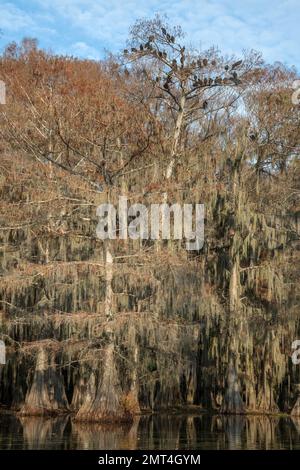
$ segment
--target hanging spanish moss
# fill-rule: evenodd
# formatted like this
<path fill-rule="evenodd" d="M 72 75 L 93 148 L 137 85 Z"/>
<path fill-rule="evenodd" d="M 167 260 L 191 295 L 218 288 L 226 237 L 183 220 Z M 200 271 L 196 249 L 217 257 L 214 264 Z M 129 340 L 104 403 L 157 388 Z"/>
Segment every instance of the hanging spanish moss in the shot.
<path fill-rule="evenodd" d="M 205 410 L 221 415 L 212 421 L 217 430 L 229 422 L 231 447 L 238 447 L 237 437 L 246 430 L 250 442 L 263 434 L 260 427 L 269 427 L 268 439 L 273 440 L 276 423 L 271 418 L 259 426 L 244 415 L 291 413 L 295 420 L 300 413 L 300 368 L 291 361 L 293 341 L 300 336 L 299 297 L 299 162 L 299 109 L 290 109 L 290 89 L 283 86 L 282 73 L 290 83 L 291 71 L 264 66 L 255 55 L 234 63 L 235 75 L 228 76 L 229 65 L 222 56 L 191 59 L 187 50 L 179 49 L 181 58 L 169 57 L 166 51 L 155 52 L 148 37 L 145 43 L 125 52 L 138 62 L 126 74 L 121 65 L 59 58 L 34 49 L 30 53 L 6 51 L 0 62 L 0 71 L 11 75 L 14 103 L 1 118 L 0 167 L 0 338 L 6 345 L 6 363 L 0 366 L 0 407 L 18 412 L 29 443 L 38 438 L 27 417 L 72 414 L 75 439 L 84 447 L 87 440 L 81 422 L 91 422 L 96 429 L 120 422 L 132 430 L 133 447 L 136 436 L 135 420 L 139 414 L 182 409 Z M 150 214 L 151 204 L 205 204 L 204 247 L 188 251 L 186 232 L 181 240 L 173 236 L 177 226 L 170 229 L 171 239 L 151 239 L 150 232 L 142 238 L 121 238 L 123 220 L 117 213 L 111 240 L 97 238 L 98 206 L 106 202 L 118 207 L 120 194 L 127 197 L 128 206 L 142 202 Z M 197 431 L 194 419 L 183 424 L 188 441 L 193 442 Z M 171 60 L 165 86 L 155 76 Z M 164 417 L 169 434 L 180 433 L 180 419 L 175 427 Z M 175 44 L 176 38 L 163 32 L 164 46 Z M 142 421 L 154 435 L 157 421 Z M 217 91 L 217 112 L 214 108 L 211 86 Z M 249 121 L 259 127 L 249 137 Z M 271 89 L 270 76 L 277 78 L 277 89 Z M 53 95 L 44 84 L 53 79 Z M 42 441 L 50 430 L 50 425 L 40 432 Z M 143 56 L 145 70 L 141 73 L 139 59 Z M 125 222 L 137 222 L 130 214 Z M 266 103 L 274 112 L 266 111 Z"/>

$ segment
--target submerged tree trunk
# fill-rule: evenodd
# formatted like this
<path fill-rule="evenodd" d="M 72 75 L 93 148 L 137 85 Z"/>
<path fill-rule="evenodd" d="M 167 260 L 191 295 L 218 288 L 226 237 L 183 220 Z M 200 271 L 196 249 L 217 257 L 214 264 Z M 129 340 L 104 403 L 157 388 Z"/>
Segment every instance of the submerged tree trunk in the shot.
<path fill-rule="evenodd" d="M 38 352 L 37 355 L 35 371 L 32 384 L 26 395 L 25 402 L 20 411 L 20 415 L 25 416 L 30 416 L 49 415 L 63 413 L 69 410 L 68 402 L 66 396 L 62 376 L 55 368 L 54 356 L 51 355 L 49 366 L 49 360 L 48 353 L 45 348 L 41 347 Z"/>

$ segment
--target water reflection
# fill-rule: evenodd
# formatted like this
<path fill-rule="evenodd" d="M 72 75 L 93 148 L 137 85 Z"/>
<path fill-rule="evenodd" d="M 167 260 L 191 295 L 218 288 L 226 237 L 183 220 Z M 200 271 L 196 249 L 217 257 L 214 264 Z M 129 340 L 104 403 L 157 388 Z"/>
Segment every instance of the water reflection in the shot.
<path fill-rule="evenodd" d="M 21 417 L 20 421 L 23 427 L 23 433 L 24 449 L 55 449 L 56 445 L 64 441 L 65 431 L 69 421 L 69 417 L 65 416 L 63 417 L 50 418 L 34 417 Z"/>
<path fill-rule="evenodd" d="M 300 449 L 300 418 L 294 418 L 267 416 L 245 416 L 175 415 L 162 414 L 138 417 L 131 425 L 108 425 L 77 423 L 69 416 L 55 418 L 25 417 L 20 418 L 14 415 L 0 414 L 0 449 L 169 449 Z"/>
<path fill-rule="evenodd" d="M 74 422 L 72 425 L 72 434 L 73 448 L 86 450 L 109 449 L 111 450 L 116 449 L 126 449 L 133 450 L 137 448 L 137 442 L 138 438 L 137 436 L 139 420 L 138 417 L 132 425 L 125 425 L 123 424 L 119 426 L 106 424 L 86 424 Z"/>

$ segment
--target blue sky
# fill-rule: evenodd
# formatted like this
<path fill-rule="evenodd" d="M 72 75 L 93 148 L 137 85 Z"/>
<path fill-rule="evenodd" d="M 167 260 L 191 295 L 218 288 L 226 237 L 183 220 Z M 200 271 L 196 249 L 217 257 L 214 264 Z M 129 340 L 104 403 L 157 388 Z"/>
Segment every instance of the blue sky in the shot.
<path fill-rule="evenodd" d="M 0 28 L 2 32 L 0 47 L 13 40 L 18 40 L 25 36 L 37 37 L 41 46 L 54 52 L 96 59 L 104 57 L 106 50 L 116 52 L 124 47 L 130 26 L 136 18 L 153 16 L 156 12 L 168 15 L 170 22 L 181 25 L 187 34 L 187 41 L 203 49 L 213 45 L 218 46 L 224 53 L 237 54 L 244 49 L 255 49 L 261 51 L 267 62 L 281 61 L 289 66 L 295 65 L 300 71 L 300 32 L 300 0 L 172 0 L 24 0 L 6 1 L 0 0 Z"/>

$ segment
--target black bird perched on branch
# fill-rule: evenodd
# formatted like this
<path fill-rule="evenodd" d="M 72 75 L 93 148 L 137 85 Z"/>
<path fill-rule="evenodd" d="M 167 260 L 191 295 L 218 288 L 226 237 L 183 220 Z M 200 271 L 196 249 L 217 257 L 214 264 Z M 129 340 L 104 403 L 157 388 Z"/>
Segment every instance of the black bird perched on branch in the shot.
<path fill-rule="evenodd" d="M 236 85 L 240 84 L 241 82 L 238 78 L 236 71 L 235 73 L 234 71 L 231 77 L 230 77 L 231 79 L 234 83 Z"/>
<path fill-rule="evenodd" d="M 161 29 L 163 34 L 166 35 L 167 33 L 166 29 L 163 27 Z"/>
<path fill-rule="evenodd" d="M 232 70 L 238 67 L 242 64 L 242 62 L 244 61 L 240 60 L 236 62 L 232 65 L 231 70 L 232 68 Z"/>
<path fill-rule="evenodd" d="M 133 47 L 131 49 L 132 52 L 137 52 L 137 49 Z"/>
<path fill-rule="evenodd" d="M 124 49 L 123 53 L 126 54 L 128 54 L 128 50 L 126 49 Z"/>

